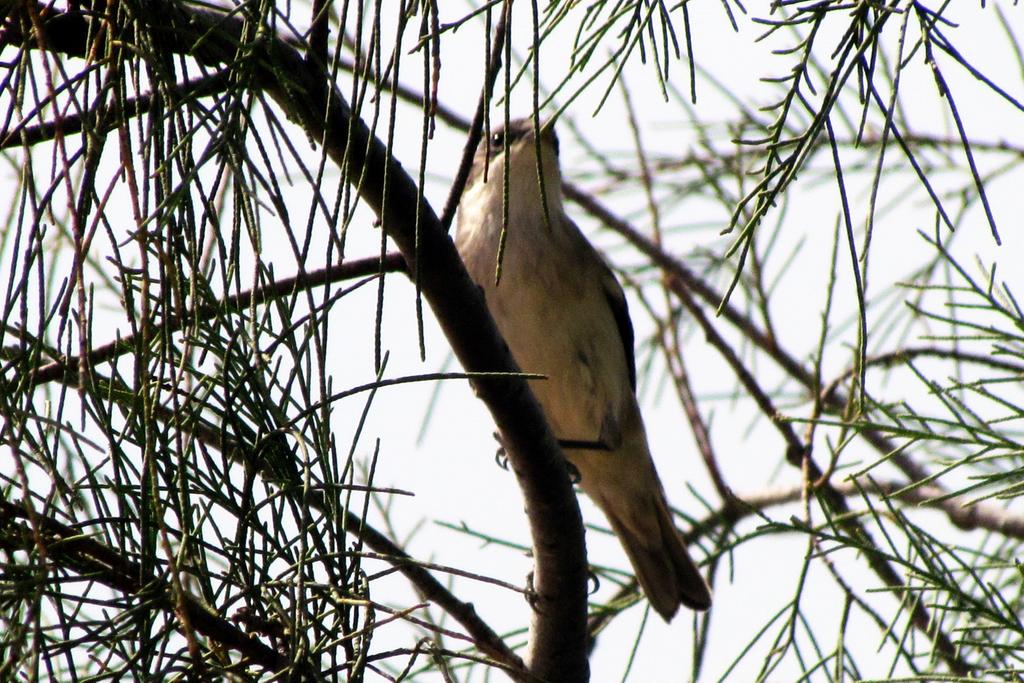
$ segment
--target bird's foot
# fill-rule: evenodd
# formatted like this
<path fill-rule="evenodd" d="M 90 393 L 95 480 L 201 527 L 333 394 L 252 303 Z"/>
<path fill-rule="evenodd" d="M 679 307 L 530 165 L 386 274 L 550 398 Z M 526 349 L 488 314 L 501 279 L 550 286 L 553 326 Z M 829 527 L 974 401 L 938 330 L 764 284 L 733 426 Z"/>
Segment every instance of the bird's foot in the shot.
<path fill-rule="evenodd" d="M 499 443 L 495 453 L 495 460 L 498 466 L 507 471 L 508 469 L 508 459 L 506 447 L 499 432 L 496 431 L 492 433 L 493 438 Z"/>

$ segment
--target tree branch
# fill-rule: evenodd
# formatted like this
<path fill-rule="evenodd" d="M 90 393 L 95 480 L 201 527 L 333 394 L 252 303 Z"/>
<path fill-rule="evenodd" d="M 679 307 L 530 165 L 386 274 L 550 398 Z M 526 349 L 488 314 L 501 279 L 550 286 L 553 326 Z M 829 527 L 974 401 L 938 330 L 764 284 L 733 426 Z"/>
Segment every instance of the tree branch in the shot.
<path fill-rule="evenodd" d="M 721 307 L 720 314 L 779 365 L 784 371 L 812 392 L 819 392 L 814 375 L 800 362 L 779 346 L 776 341 L 764 332 L 751 320 L 728 302 L 723 305 L 723 295 L 701 279 L 683 263 L 609 210 L 590 194 L 570 183 L 563 183 L 563 190 L 566 196 L 574 201 L 589 214 L 610 229 L 624 237 L 664 272 L 676 278 L 685 288 L 716 309 Z M 876 430 L 866 429 L 861 432 L 864 437 L 878 452 L 891 457 L 891 461 L 912 481 L 923 481 L 931 478 L 925 469 L 902 452 L 886 437 Z M 833 411 L 841 411 L 847 400 L 845 395 L 836 390 L 826 397 L 826 406 Z"/>
<path fill-rule="evenodd" d="M 143 596 L 168 613 L 183 605 L 189 621 L 196 630 L 224 646 L 238 651 L 251 661 L 271 671 L 279 672 L 287 670 L 293 661 L 259 640 L 242 631 L 228 620 L 216 614 L 187 592 L 177 596 L 169 584 L 155 578 L 142 582 L 143 573 L 140 566 L 127 560 L 119 553 L 53 518 L 35 513 L 35 521 L 42 535 L 45 548 L 38 549 L 52 562 L 128 595 Z M 30 514 L 22 506 L 0 499 L 0 546 L 10 551 L 20 550 L 32 553 L 37 547 L 31 533 L 17 524 L 15 520 L 27 520 Z"/>
<path fill-rule="evenodd" d="M 1024 540 L 1024 516 L 1013 514 L 991 503 L 972 503 L 963 496 L 948 496 L 943 489 L 932 485 L 913 486 L 904 482 L 867 480 L 862 482 L 847 481 L 832 485 L 834 492 L 846 498 L 859 498 L 866 494 L 876 495 L 883 499 L 894 499 L 916 507 L 938 510 L 955 526 L 964 530 L 982 529 L 1011 538 Z M 753 492 L 733 494 L 731 501 L 726 499 L 718 510 L 693 524 L 684 536 L 688 545 L 724 527 L 730 527 L 745 519 L 774 507 L 800 502 L 806 493 L 804 484 L 798 484 L 793 486 Z M 621 610 L 609 609 L 594 613 L 588 624 L 592 647 L 596 637 Z M 607 603 L 614 604 L 636 594 L 639 588 L 634 579 L 623 586 Z"/>
<path fill-rule="evenodd" d="M 587 680 L 586 635 L 586 562 L 582 519 L 562 454 L 540 408 L 501 337 L 480 293 L 469 277 L 446 231 L 410 176 L 354 112 L 324 70 L 289 44 L 260 32 L 259 45 L 245 52 L 254 86 L 263 88 L 298 126 L 304 129 L 347 174 L 368 206 L 380 217 L 383 228 L 398 248 L 421 287 L 455 353 L 468 372 L 504 373 L 508 376 L 472 379 L 472 384 L 494 418 L 524 496 L 534 549 L 536 598 L 529 651 L 530 672 L 542 679 L 571 682 Z M 245 20 L 233 15 L 197 11 L 169 2 L 151 2 L 148 15 L 160 19 L 146 28 L 160 38 L 161 46 L 209 65 L 238 64 Z M 82 45 L 89 35 L 87 22 L 49 22 L 42 26 L 46 35 L 29 37 L 23 46 L 58 51 L 62 45 Z M 13 14 L 27 20 L 28 9 L 21 5 Z"/>
<path fill-rule="evenodd" d="M 405 263 L 400 254 L 390 253 L 382 260 L 375 256 L 351 261 L 276 281 L 270 285 L 230 296 L 222 304 L 201 306 L 180 317 L 171 317 L 159 321 L 162 330 L 168 333 L 178 331 L 186 325 L 210 319 L 227 311 L 237 311 L 288 295 L 294 291 L 360 277 L 368 277 L 389 272 L 405 272 Z M 47 363 L 30 372 L 32 387 L 55 380 L 78 384 L 77 374 L 83 360 L 76 355 Z M 108 362 L 137 349 L 136 334 L 130 334 L 94 348 L 87 354 L 86 366 L 91 368 L 96 364 Z"/>
<path fill-rule="evenodd" d="M 669 284 L 704 332 L 707 340 L 723 357 L 761 409 L 781 434 L 786 444 L 785 460 L 803 473 L 805 489 L 819 493 L 829 506 L 822 506 L 827 518 L 842 527 L 854 538 L 862 538 L 868 551 L 863 554 L 867 563 L 886 585 L 900 593 L 907 593 L 907 586 L 882 552 L 871 552 L 879 547 L 870 533 L 858 520 L 847 515 L 850 510 L 845 497 L 839 493 L 813 459 L 811 444 L 803 444 L 789 423 L 776 412 L 768 395 L 764 392 L 733 350 L 711 324 L 685 287 L 673 283 L 674 278 L 670 278 Z M 950 638 L 932 618 L 922 602 L 913 599 L 910 608 L 911 617 L 915 626 L 935 642 L 935 646 L 952 671 L 965 676 L 969 669 Z"/>
<path fill-rule="evenodd" d="M 272 433 L 261 440 L 254 431 L 238 438 L 230 437 L 224 428 L 198 418 L 182 424 L 178 416 L 198 414 L 198 408 L 190 405 L 179 405 L 175 411 L 161 403 L 153 406 L 153 418 L 186 434 L 205 446 L 226 454 L 232 461 L 254 469 L 265 481 L 275 486 L 298 506 L 307 505 L 330 519 L 334 519 L 335 509 L 322 489 L 305 487 L 293 460 L 288 460 L 283 467 L 278 466 L 279 458 L 295 456 L 290 449 L 272 440 L 281 434 Z M 507 670 L 515 673 L 516 680 L 528 681 L 530 677 L 522 660 L 476 612 L 473 605 L 461 600 L 430 573 L 430 567 L 414 559 L 388 537 L 371 526 L 363 519 L 345 507 L 341 522 L 345 530 L 360 537 L 362 541 L 405 576 L 423 597 L 448 613 L 465 628 L 470 640 L 484 653 Z M 60 379 L 69 386 L 78 388 L 77 374 L 67 373 Z M 124 389 L 106 392 L 110 396 L 131 396 L 131 392 Z"/>

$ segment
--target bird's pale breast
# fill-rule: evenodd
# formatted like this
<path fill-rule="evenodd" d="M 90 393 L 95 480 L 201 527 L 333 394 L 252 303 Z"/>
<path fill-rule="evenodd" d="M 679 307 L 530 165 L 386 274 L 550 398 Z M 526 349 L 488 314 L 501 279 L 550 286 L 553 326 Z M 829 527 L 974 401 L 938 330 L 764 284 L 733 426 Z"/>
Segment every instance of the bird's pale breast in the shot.
<path fill-rule="evenodd" d="M 563 233 L 544 237 L 579 242 L 570 248 L 541 250 L 547 239 L 538 239 L 532 232 L 549 228 L 526 224 L 510 219 L 500 282 L 495 283 L 497 238 L 472 240 L 470 249 L 460 233 L 460 250 L 473 279 L 483 287 L 489 308 L 522 371 L 547 375 L 547 379 L 532 382 L 532 387 L 559 439 L 597 442 L 617 439 L 619 419 L 631 398 L 624 350 L 606 341 L 619 338 L 615 320 L 600 288 L 593 287 L 597 273 L 579 277 L 579 263 L 567 263 L 578 248 L 590 249 L 581 236 Z M 486 219 L 476 222 L 476 228 L 493 232 L 494 226 Z M 573 225 L 555 225 L 552 231 L 577 230 Z M 620 395 L 609 395 L 609 388 L 622 388 Z"/>

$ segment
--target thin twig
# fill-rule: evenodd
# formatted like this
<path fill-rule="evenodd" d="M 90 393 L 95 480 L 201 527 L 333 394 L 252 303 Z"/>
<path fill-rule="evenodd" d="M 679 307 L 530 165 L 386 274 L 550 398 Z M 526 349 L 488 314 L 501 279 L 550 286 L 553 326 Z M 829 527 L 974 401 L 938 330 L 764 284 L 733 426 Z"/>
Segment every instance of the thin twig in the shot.
<path fill-rule="evenodd" d="M 368 277 L 383 272 L 405 272 L 405 262 L 400 254 L 391 253 L 382 261 L 375 257 L 360 259 L 275 281 L 270 285 L 230 296 L 220 305 L 204 305 L 184 315 L 160 321 L 165 333 L 181 329 L 185 326 L 213 318 L 227 311 L 240 311 L 298 291 L 331 283 L 361 277 Z M 88 353 L 87 364 L 91 366 L 110 361 L 135 350 L 134 335 L 127 335 L 116 340 L 91 349 Z M 76 373 L 81 361 L 76 355 L 65 359 L 56 360 L 41 366 L 32 373 L 32 386 L 64 378 L 69 373 Z"/>

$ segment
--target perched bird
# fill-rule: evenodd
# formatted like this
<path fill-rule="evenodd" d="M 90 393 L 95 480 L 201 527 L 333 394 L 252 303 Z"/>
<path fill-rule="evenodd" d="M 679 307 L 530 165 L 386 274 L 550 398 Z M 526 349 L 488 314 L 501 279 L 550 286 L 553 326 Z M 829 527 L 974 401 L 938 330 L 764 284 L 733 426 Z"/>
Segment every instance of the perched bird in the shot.
<path fill-rule="evenodd" d="M 681 604 L 701 611 L 710 607 L 711 594 L 672 519 L 649 449 L 635 394 L 636 380 L 633 331 L 623 290 L 605 262 L 565 212 L 562 201 L 558 140 L 550 125 L 541 128 L 539 166 L 534 122 L 523 118 L 498 131 L 478 150 L 459 208 L 456 245 L 472 278 L 484 291 L 487 305 L 520 368 L 525 372 L 543 374 L 548 378 L 530 383 L 558 440 L 574 446 L 562 448 L 580 476 L 580 486 L 602 510 L 632 563 L 639 583 L 654 609 L 668 622 Z M 508 166 L 508 219 L 500 278 L 496 278 L 500 237 L 503 227 L 504 165 Z"/>

